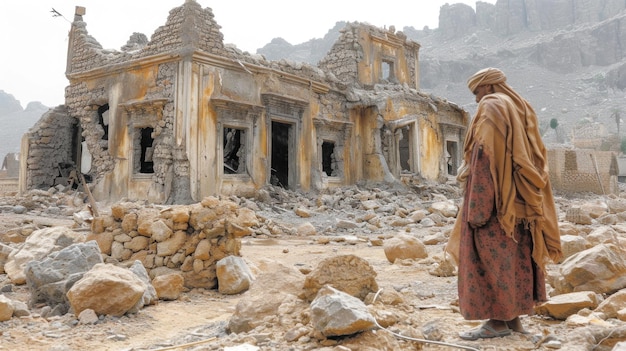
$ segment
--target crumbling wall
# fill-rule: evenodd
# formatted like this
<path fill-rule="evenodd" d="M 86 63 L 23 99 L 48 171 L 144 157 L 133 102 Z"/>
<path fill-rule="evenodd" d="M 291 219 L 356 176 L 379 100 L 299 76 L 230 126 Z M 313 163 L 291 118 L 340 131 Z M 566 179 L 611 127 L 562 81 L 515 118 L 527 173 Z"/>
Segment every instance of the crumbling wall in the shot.
<path fill-rule="evenodd" d="M 233 201 L 212 197 L 207 197 L 197 204 L 166 207 L 144 207 L 138 203 L 122 202 L 114 204 L 111 208 L 111 213 L 95 218 L 92 222 L 92 232 L 87 239 L 97 241 L 106 261 L 111 260 L 119 263 L 140 261 L 152 277 L 169 270 L 180 270 L 185 280 L 185 286 L 189 288 L 215 288 L 217 284 L 216 271 L 216 262 L 229 255 L 240 256 L 241 237 L 252 234 L 252 227 L 260 225 L 253 210 L 240 207 Z"/>
<path fill-rule="evenodd" d="M 70 35 L 66 73 L 71 84 L 66 90 L 66 103 L 71 116 L 79 120 L 83 140 L 77 140 L 88 152 L 93 195 L 97 200 L 118 201 L 123 198 L 170 204 L 190 203 L 208 195 L 252 193 L 272 180 L 272 172 L 279 168 L 284 184 L 289 188 L 306 190 L 353 184 L 362 180 L 389 181 L 405 170 L 436 179 L 444 162 L 444 141 L 456 142 L 455 126 L 443 139 L 440 123 L 439 103 L 419 93 L 419 46 L 393 27 L 383 29 L 357 23 L 347 25 L 331 51 L 318 67 L 284 60 L 270 62 L 261 56 L 244 53 L 232 46 L 226 46 L 210 8 L 204 9 L 195 1 L 186 1 L 183 5 L 170 11 L 166 24 L 158 28 L 149 41 L 135 32 L 121 52 L 105 50 L 89 35 L 83 22 L 84 8 L 77 8 Z M 394 173 L 390 173 L 381 151 L 380 133 L 383 123 L 401 119 L 402 136 L 393 143 Z M 238 156 L 242 161 L 232 175 L 224 162 L 223 137 L 230 130 L 236 130 L 244 148 Z M 451 115 L 461 116 L 462 110 L 453 108 Z M 451 116 L 452 125 L 459 119 Z"/>
<path fill-rule="evenodd" d="M 76 166 L 73 155 L 76 145 L 75 137 L 78 121 L 70 116 L 65 106 L 61 105 L 45 113 L 37 123 L 27 132 L 26 137 L 28 141 L 28 149 L 26 162 L 28 166 L 26 177 L 27 186 L 30 190 L 35 188 L 44 189 L 54 186 L 57 178 L 67 176 L 66 174 L 62 174 L 62 170 L 66 169 L 65 165 L 71 165 Z"/>
<path fill-rule="evenodd" d="M 319 62 L 318 67 L 325 71 L 330 72 L 341 82 L 345 84 L 353 84 L 358 83 L 358 64 L 363 58 L 362 48 L 359 42 L 358 33 L 358 27 L 348 24 L 342 31 L 342 33 L 326 56 Z"/>
<path fill-rule="evenodd" d="M 598 194 L 615 194 L 619 193 L 617 181 L 619 169 L 615 152 L 605 152 L 586 149 L 552 149 L 548 151 L 549 170 L 551 182 L 554 189 L 566 193 L 577 193 L 590 192 Z"/>

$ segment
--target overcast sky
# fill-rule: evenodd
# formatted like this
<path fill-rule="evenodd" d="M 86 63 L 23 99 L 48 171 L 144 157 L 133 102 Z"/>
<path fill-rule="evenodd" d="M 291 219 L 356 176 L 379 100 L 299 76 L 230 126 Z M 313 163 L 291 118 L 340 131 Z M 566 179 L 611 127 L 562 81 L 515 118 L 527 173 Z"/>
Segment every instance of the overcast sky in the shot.
<path fill-rule="evenodd" d="M 87 24 L 87 30 L 104 48 L 119 50 L 127 41 L 133 32 L 144 33 L 149 39 L 158 27 L 164 25 L 170 10 L 183 4 L 185 0 L 0 0 L 0 89 L 14 96 L 25 107 L 30 101 L 41 101 L 45 106 L 53 107 L 64 103 L 64 89 L 68 84 L 65 74 L 68 34 L 76 6 L 86 7 L 86 15 L 82 18 Z M 475 8 L 475 1 L 403 0 L 374 1 L 368 0 L 322 0 L 303 2 L 291 0 L 195 0 L 204 8 L 211 8 L 223 35 L 225 43 L 232 43 L 242 50 L 254 53 L 274 38 L 281 37 L 293 45 L 302 43 L 314 38 L 321 38 L 339 21 L 353 21 L 364 22 L 380 27 L 394 26 L 399 30 L 408 25 L 420 30 L 425 26 L 438 27 L 439 8 L 444 4 L 465 3 Z M 53 17 L 52 8 L 61 13 L 63 17 Z M 482 0 L 494 4 L 496 0 Z"/>

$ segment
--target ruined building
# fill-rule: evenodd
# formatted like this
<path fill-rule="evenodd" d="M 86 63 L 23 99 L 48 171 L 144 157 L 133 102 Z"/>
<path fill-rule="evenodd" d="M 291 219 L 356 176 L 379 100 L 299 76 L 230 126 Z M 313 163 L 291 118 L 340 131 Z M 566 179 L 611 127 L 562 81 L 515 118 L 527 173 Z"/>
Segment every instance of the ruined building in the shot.
<path fill-rule="evenodd" d="M 46 113 L 23 139 L 19 189 L 46 188 L 83 174 L 96 200 L 145 200 L 157 203 L 187 203 L 218 194 L 251 195 L 268 183 L 295 190 L 316 191 L 363 182 L 392 182 L 410 179 L 440 180 L 455 172 L 459 162 L 468 116 L 459 106 L 419 92 L 419 44 L 392 28 L 382 29 L 359 23 L 348 24 L 333 47 L 317 66 L 284 61 L 268 61 L 260 55 L 251 55 L 223 43 L 223 36 L 210 8 L 202 8 L 195 0 L 186 0 L 182 5 L 171 10 L 165 25 L 158 28 L 149 40 L 143 34 L 135 33 L 120 51 L 106 50 L 88 33 L 84 19 L 86 8 L 77 7 L 69 35 L 66 75 L 69 81 L 65 104 Z"/>

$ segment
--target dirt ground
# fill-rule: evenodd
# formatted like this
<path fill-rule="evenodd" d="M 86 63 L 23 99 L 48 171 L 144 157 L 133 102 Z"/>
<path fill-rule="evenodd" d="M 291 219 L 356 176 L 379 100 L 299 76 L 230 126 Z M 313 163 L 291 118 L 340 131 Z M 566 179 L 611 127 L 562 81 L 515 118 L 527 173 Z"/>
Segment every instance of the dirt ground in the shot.
<path fill-rule="evenodd" d="M 269 325 L 262 331 L 254 331 L 245 335 L 227 335 L 225 327 L 239 300 L 246 295 L 224 295 L 214 290 L 194 289 L 185 293 L 177 301 L 162 301 L 155 305 L 145 307 L 137 313 L 117 318 L 109 316 L 101 317 L 98 323 L 91 325 L 80 325 L 73 314 L 45 319 L 40 317 L 38 309 L 31 310 L 31 315 L 0 323 L 0 350 L 65 351 L 133 350 L 137 351 L 158 350 L 219 350 L 245 344 L 255 344 L 262 350 L 317 350 L 309 339 L 286 342 L 283 336 L 293 326 Z M 379 234 L 371 236 L 358 236 L 356 240 L 320 240 L 323 235 L 303 237 L 291 235 L 271 237 L 246 237 L 242 239 L 242 256 L 253 266 L 265 259 L 304 271 L 314 268 L 319 261 L 332 256 L 350 254 L 366 259 L 376 272 L 378 285 L 383 290 L 395 290 L 403 296 L 404 303 L 386 312 L 406 320 L 386 329 L 398 333 L 411 328 L 442 342 L 489 350 L 548 350 L 545 345 L 535 347 L 534 341 L 543 334 L 550 334 L 564 343 L 570 330 L 562 323 L 539 316 L 524 316 L 522 320 L 530 335 L 514 334 L 509 337 L 471 342 L 460 340 L 458 333 L 479 325 L 480 321 L 465 321 L 456 308 L 456 277 L 438 277 L 428 273 L 434 262 L 433 257 L 442 254 L 444 244 L 428 245 L 429 258 L 418 261 L 413 260 L 391 263 L 387 260 L 382 246 L 372 245 L 371 239 L 385 237 Z M 0 232 L 16 226 L 73 225 L 72 216 L 18 215 L 1 212 L 0 217 Z M 0 275 L 0 287 L 9 298 L 26 302 L 29 296 L 27 286 L 12 286 L 5 275 Z M 403 350 L 450 350 L 461 348 L 403 341 Z M 350 350 L 341 346 L 341 340 L 334 340 L 323 344 L 331 350 Z M 430 231 L 448 231 L 449 227 L 423 229 Z M 378 308 L 378 313 L 385 313 L 386 305 Z M 11 286 L 11 292 L 6 292 L 6 286 Z M 291 219 L 283 216 L 283 222 Z"/>

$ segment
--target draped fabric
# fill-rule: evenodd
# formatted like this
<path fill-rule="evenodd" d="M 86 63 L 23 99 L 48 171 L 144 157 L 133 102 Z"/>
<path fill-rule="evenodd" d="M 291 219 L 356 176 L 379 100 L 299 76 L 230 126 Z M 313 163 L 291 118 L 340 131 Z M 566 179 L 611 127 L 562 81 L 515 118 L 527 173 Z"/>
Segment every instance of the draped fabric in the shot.
<path fill-rule="evenodd" d="M 476 145 L 472 150 L 469 174 L 466 181 L 466 196 L 460 213 L 462 226 L 460 242 L 460 263 L 458 269 L 458 288 L 460 312 L 466 319 L 473 320 L 485 319 L 510 320 L 520 315 L 533 314 L 536 303 L 546 300 L 545 276 L 531 257 L 532 247 L 532 237 L 528 228 L 521 222 L 513 228 L 513 239 L 506 234 L 495 215 L 495 195 L 496 191 L 491 174 L 489 161 L 491 157 L 482 146 Z"/>
<path fill-rule="evenodd" d="M 468 80 L 468 86 L 472 92 L 480 85 L 493 85 L 495 93 L 484 96 L 479 103 L 477 111 L 471 122 L 465 139 L 463 161 L 457 178 L 461 184 L 465 183 L 469 174 L 469 165 L 472 151 L 478 144 L 489 157 L 490 171 L 495 190 L 495 215 L 505 234 L 514 240 L 514 230 L 517 224 L 523 223 L 532 235 L 533 247 L 532 256 L 537 265 L 543 270 L 549 259 L 557 263 L 562 256 L 560 237 L 557 221 L 557 216 L 547 166 L 547 153 L 539 132 L 536 115 L 529 103 L 512 89 L 506 82 L 506 77 L 499 69 L 489 68 L 478 72 Z M 458 216 L 446 250 L 458 263 L 461 226 L 461 216 Z"/>

